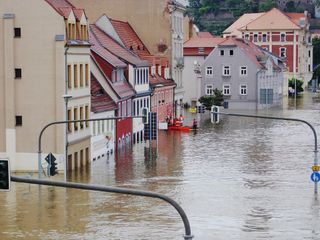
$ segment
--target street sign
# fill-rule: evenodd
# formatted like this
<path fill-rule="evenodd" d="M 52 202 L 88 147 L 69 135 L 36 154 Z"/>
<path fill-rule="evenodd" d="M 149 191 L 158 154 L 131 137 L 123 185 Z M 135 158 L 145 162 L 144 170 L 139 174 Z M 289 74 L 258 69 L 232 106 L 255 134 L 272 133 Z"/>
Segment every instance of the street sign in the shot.
<path fill-rule="evenodd" d="M 314 182 L 319 182 L 320 180 L 320 174 L 317 172 L 313 172 L 311 175 L 311 180 Z"/>
<path fill-rule="evenodd" d="M 320 166 L 315 165 L 313 166 L 312 167 L 313 172 L 319 172 L 320 168 Z"/>

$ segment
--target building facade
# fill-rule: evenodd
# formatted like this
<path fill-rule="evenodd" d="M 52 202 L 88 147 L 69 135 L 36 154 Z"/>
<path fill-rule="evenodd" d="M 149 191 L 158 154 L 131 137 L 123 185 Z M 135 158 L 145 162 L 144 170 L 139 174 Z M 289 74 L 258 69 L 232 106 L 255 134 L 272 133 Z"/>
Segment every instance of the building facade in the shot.
<path fill-rule="evenodd" d="M 238 38 L 227 38 L 226 40 L 217 45 L 217 46 L 206 59 L 201 67 L 201 75 L 202 81 L 201 96 L 212 95 L 214 89 L 221 90 L 224 96 L 224 107 L 231 109 L 260 109 L 278 106 L 282 106 L 282 98 L 283 78 L 282 63 L 280 59 L 268 52 L 248 41 Z"/>
<path fill-rule="evenodd" d="M 30 171 L 38 169 L 37 152 L 39 132 L 47 123 L 69 119 L 82 119 L 89 118 L 90 110 L 90 81 L 89 77 L 90 69 L 90 46 L 88 42 L 88 23 L 84 10 L 76 8 L 67 1 L 41 0 L 32 0 L 25 3 L 15 0 L 0 1 L 0 13 L 1 17 L 0 32 L 0 49 L 1 53 L 0 60 L 0 88 L 2 99 L 0 103 L 0 156 L 10 159 L 12 171 Z M 58 166 L 61 170 L 67 165 L 70 170 L 84 165 L 89 161 L 90 147 L 90 129 L 89 124 L 79 124 L 58 125 L 47 129 L 42 139 L 42 146 L 43 158 L 47 153 L 52 152 L 58 160 Z M 63 97 L 67 94 L 72 96 L 67 105 Z M 66 164 L 66 154 L 65 147 L 68 143 L 68 159 Z M 26 8 L 34 10 L 26 12 Z"/>
<path fill-rule="evenodd" d="M 199 78 L 199 74 L 196 73 L 198 67 L 202 65 L 206 58 L 218 44 L 224 40 L 223 38 L 214 37 L 209 33 L 200 32 L 197 36 L 193 37 L 184 43 L 184 61 L 185 67 L 183 70 L 183 84 L 185 91 L 184 98 L 184 102 L 188 104 L 190 107 L 195 108 L 199 104 L 198 100 L 200 97 L 200 90 L 201 82 Z"/>
<path fill-rule="evenodd" d="M 304 88 L 311 79 L 313 74 L 313 71 L 312 67 L 313 51 L 311 35 L 309 28 L 309 16 L 307 12 L 303 13 L 284 13 L 274 7 L 273 9 L 260 15 L 252 20 L 245 21 L 241 24 L 237 21 L 233 24 L 224 32 L 224 36 L 237 36 L 247 39 L 271 52 L 275 55 L 285 59 L 287 69 L 285 79 L 287 80 L 293 77 L 304 81 Z M 287 94 L 287 88 L 284 88 L 284 94 Z"/>
<path fill-rule="evenodd" d="M 182 80 L 182 71 L 184 66 L 183 57 L 183 44 L 192 34 L 193 29 L 190 19 L 185 15 L 186 7 L 175 0 L 141 0 L 137 1 L 127 0 L 94 0 L 90 1 L 84 0 L 71 0 L 76 6 L 85 8 L 90 21 L 93 22 L 104 14 L 113 19 L 129 22 L 143 42 L 152 54 L 156 56 L 164 56 L 169 60 L 170 74 L 177 85 L 175 92 L 176 114 L 179 115 L 182 110 L 184 91 Z"/>

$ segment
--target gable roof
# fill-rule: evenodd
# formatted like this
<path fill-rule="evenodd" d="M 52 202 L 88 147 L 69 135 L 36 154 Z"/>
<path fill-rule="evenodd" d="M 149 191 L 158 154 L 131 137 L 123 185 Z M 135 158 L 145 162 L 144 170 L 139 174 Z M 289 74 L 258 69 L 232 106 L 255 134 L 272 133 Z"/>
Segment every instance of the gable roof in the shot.
<path fill-rule="evenodd" d="M 223 34 L 229 34 L 232 36 L 237 36 L 241 35 L 241 32 L 238 30 L 262 15 L 266 13 L 262 12 L 260 13 L 250 13 L 244 14 L 237 20 L 231 25 L 228 28 L 223 31 Z"/>
<path fill-rule="evenodd" d="M 215 37 L 214 38 L 211 34 L 211 37 L 201 37 L 195 36 L 191 38 L 187 41 L 184 43 L 183 47 L 186 48 L 190 48 L 207 47 L 217 47 L 215 46 L 225 40 L 225 38 Z"/>
<path fill-rule="evenodd" d="M 149 63 L 140 59 L 133 53 L 129 51 L 125 48 L 103 31 L 97 26 L 93 24 L 93 25 L 90 26 L 91 31 L 95 36 L 95 37 L 99 42 L 102 46 L 114 55 L 121 59 L 123 61 L 129 62 L 131 64 L 137 66 L 149 66 Z"/>
<path fill-rule="evenodd" d="M 119 20 L 110 19 L 109 17 L 110 22 L 114 28 L 123 43 L 127 49 L 129 49 L 133 51 L 137 54 L 147 55 L 150 54 L 150 53 L 139 37 L 128 22 L 124 22 Z"/>
<path fill-rule="evenodd" d="M 103 88 L 97 80 L 93 74 L 91 74 L 91 111 L 94 112 L 98 112 L 111 111 L 116 109 L 117 107 L 116 103 L 112 100 L 112 99 Z"/>
<path fill-rule="evenodd" d="M 245 39 L 240 38 L 228 37 L 222 43 L 218 44 L 218 47 L 237 47 L 254 63 L 261 69 L 261 68 L 265 68 L 266 61 L 269 57 L 272 54 L 266 54 L 266 50 L 265 50 L 251 42 Z M 279 66 L 278 66 L 274 64 L 274 68 L 279 69 L 280 69 Z"/>
<path fill-rule="evenodd" d="M 271 30 L 285 30 L 283 29 L 297 30 L 301 29 L 292 19 L 278 9 L 274 8 L 269 11 L 263 14 L 254 20 L 248 23 L 240 28 L 242 30 L 262 30 L 266 29 Z"/>
<path fill-rule="evenodd" d="M 91 26 L 90 24 L 89 31 L 89 40 L 91 45 L 92 43 L 91 50 L 97 54 L 106 61 L 108 62 L 115 67 L 125 68 L 128 65 L 122 61 L 121 60 L 106 49 L 103 47 L 101 45 L 97 39 L 96 39 L 95 35 L 91 30 Z"/>
<path fill-rule="evenodd" d="M 70 14 L 71 11 L 73 11 L 77 19 L 80 20 L 82 15 L 84 12 L 84 10 L 82 9 L 78 9 L 67 0 L 44 0 L 50 5 L 62 16 L 65 18 L 68 18 Z"/>

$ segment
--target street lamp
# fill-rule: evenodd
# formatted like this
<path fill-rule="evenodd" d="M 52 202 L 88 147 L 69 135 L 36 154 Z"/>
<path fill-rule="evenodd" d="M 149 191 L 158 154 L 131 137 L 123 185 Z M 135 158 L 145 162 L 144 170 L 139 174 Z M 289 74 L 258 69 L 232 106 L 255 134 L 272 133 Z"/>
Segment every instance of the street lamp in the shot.
<path fill-rule="evenodd" d="M 64 180 L 67 181 L 67 177 L 68 163 L 68 124 L 65 124 L 65 156 L 64 173 Z M 68 102 L 72 97 L 71 95 L 65 94 L 62 97 L 64 98 L 65 104 L 65 118 L 67 122 L 68 120 Z"/>

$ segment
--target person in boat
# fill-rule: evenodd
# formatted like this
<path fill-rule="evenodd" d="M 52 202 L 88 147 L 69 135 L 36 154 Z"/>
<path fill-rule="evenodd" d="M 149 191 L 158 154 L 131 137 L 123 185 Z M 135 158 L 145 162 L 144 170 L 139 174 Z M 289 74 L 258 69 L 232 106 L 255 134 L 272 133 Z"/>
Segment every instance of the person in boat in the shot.
<path fill-rule="evenodd" d="M 179 121 L 180 122 L 180 126 L 183 126 L 184 118 L 182 114 L 180 114 Z"/>
<path fill-rule="evenodd" d="M 199 127 L 197 126 L 198 124 L 196 119 L 193 119 L 193 124 L 192 128 L 195 130 Z"/>
<path fill-rule="evenodd" d="M 174 122 L 174 126 L 181 126 L 180 123 L 179 119 L 177 118 L 175 118 Z"/>

